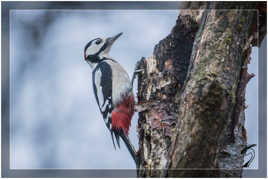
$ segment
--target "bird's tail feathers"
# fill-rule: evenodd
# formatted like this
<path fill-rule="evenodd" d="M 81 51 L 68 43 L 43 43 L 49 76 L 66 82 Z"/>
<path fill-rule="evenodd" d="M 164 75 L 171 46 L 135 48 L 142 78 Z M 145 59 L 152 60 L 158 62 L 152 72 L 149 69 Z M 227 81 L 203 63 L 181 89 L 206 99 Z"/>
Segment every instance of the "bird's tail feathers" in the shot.
<path fill-rule="evenodd" d="M 117 133 L 115 133 L 116 140 L 119 148 L 120 150 L 120 141 L 119 134 Z"/>
<path fill-rule="evenodd" d="M 121 137 L 125 144 L 132 157 L 136 164 L 137 166 L 138 164 L 138 160 L 134 146 L 131 144 L 129 138 L 128 138 L 123 130 L 124 129 L 120 129 L 115 131 L 113 130 L 111 130 L 111 135 L 113 143 L 113 145 L 116 151 L 116 146 L 114 140 L 114 136 L 115 136 L 117 143 L 117 144 L 120 150 L 120 138 L 118 137 Z"/>
<path fill-rule="evenodd" d="M 116 146 L 114 140 L 114 134 L 112 130 L 110 131 L 111 133 L 111 135 L 113 143 L 114 148 L 116 151 Z"/>
<path fill-rule="evenodd" d="M 129 138 L 127 137 L 122 129 L 120 129 L 119 132 L 120 137 L 121 137 L 126 145 L 127 148 L 136 164 L 137 166 L 138 164 L 138 160 L 134 146 L 131 144 Z"/>
<path fill-rule="evenodd" d="M 114 135 L 117 143 L 117 145 L 120 150 L 120 140 L 119 136 L 120 138 L 120 133 L 118 131 L 110 130 L 113 143 L 114 148 L 116 149 L 116 146 L 114 140 Z"/>

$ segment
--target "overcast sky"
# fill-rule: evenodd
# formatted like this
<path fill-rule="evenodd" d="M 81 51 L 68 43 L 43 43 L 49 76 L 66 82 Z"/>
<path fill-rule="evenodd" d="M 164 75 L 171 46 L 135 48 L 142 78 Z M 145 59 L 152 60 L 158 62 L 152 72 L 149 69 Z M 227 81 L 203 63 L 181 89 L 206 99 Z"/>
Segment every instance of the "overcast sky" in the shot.
<path fill-rule="evenodd" d="M 87 63 L 83 60 L 83 50 L 86 43 L 92 39 L 99 37 L 110 37 L 120 32 L 124 33 L 113 46 L 110 55 L 121 64 L 131 76 L 133 72 L 135 64 L 142 56 L 147 57 L 152 55 L 154 46 L 162 39 L 169 34 L 177 19 L 178 11 L 174 10 L 157 11 L 152 10 L 31 10 L 12 10 L 11 17 L 11 102 L 11 169 L 18 169 L 56 168 L 65 169 L 85 169 L 124 168 L 131 169 L 136 167 L 124 145 L 122 145 L 121 150 L 114 150 L 110 134 L 105 125 L 99 112 L 92 89 L 91 70 Z M 257 61 L 258 49 L 253 47 L 252 60 L 248 71 L 257 74 L 249 83 L 247 87 L 247 96 L 246 125 L 249 144 L 257 143 L 258 135 L 257 121 L 258 97 L 256 88 L 258 84 Z M 138 144 L 136 129 L 137 115 L 135 113 L 130 131 L 130 138 L 137 150 Z M 257 168 L 257 155 L 251 167 Z"/>

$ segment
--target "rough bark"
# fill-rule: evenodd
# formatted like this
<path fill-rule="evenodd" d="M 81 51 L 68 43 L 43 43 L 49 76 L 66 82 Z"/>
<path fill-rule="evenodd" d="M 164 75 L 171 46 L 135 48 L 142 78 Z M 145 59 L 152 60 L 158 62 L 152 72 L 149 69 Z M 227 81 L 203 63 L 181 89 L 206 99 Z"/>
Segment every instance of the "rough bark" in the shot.
<path fill-rule="evenodd" d="M 213 169 L 220 168 L 238 170 L 238 172 L 231 172 L 227 171 L 222 175 L 241 176 L 240 172 L 243 164 L 243 155 L 240 153 L 245 146 L 245 142 L 243 139 L 240 145 L 233 145 L 235 142 L 234 137 L 234 130 L 240 113 L 241 103 L 238 96 L 241 92 L 238 87 L 241 77 L 240 72 L 243 65 L 243 51 L 247 42 L 245 39 L 249 39 L 249 33 L 248 29 L 252 22 L 253 12 L 237 10 L 224 11 L 220 10 L 209 10 L 204 28 L 197 43 L 197 50 L 193 55 L 193 66 L 191 70 L 183 93 L 181 96 L 181 102 L 179 110 L 180 116 L 180 130 L 177 134 L 175 141 L 175 146 L 172 152 L 171 165 L 172 168 L 196 168 Z M 221 170 L 213 170 L 210 172 L 202 172 L 206 176 L 221 176 Z M 176 171 L 169 174 L 172 176 L 183 176 L 188 175 L 188 172 Z M 242 159 L 231 163 L 224 159 L 233 157 L 233 153 L 238 155 L 235 159 Z M 240 29 L 236 27 L 242 26 Z"/>
<path fill-rule="evenodd" d="M 176 128 L 178 115 L 178 106 L 180 93 L 185 80 L 189 64 L 190 57 L 195 35 L 198 29 L 198 24 L 194 17 L 198 15 L 198 11 L 194 12 L 190 11 L 185 11 L 180 14 L 175 26 L 172 30 L 170 35 L 163 40 L 156 46 L 152 57 L 143 60 L 140 64 L 140 68 L 144 69 L 144 73 L 139 76 L 138 87 L 138 97 L 139 103 L 150 109 L 139 113 L 138 132 L 139 130 L 139 155 L 141 161 L 138 172 L 138 176 L 164 176 L 166 171 L 154 169 L 162 169 L 167 167 L 169 156 L 169 151 Z"/>
<path fill-rule="evenodd" d="M 139 75 L 138 86 L 138 101 L 143 110 L 139 112 L 138 132 L 139 136 L 139 149 L 138 153 L 140 161 L 137 172 L 138 177 L 192 177 L 196 176 L 231 177 L 241 177 L 244 159 L 246 144 L 246 132 L 244 127 L 245 89 L 246 83 L 254 76 L 247 73 L 247 66 L 252 45 L 261 34 L 257 34 L 253 29 L 258 29 L 256 23 L 257 11 L 247 11 L 239 9 L 221 10 L 221 4 L 212 3 L 210 9 L 204 10 L 181 10 L 176 24 L 169 35 L 156 46 L 152 57 L 142 59 L 138 68 L 145 70 Z"/>

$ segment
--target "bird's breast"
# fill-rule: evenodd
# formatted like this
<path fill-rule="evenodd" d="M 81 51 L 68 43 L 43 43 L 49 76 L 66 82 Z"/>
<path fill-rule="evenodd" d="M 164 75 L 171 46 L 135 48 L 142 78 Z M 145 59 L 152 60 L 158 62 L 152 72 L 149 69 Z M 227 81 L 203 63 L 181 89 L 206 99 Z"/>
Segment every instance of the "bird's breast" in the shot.
<path fill-rule="evenodd" d="M 125 70 L 119 63 L 112 61 L 108 60 L 110 61 L 106 61 L 111 65 L 112 71 L 112 101 L 114 106 L 115 106 L 122 101 L 124 96 L 130 96 L 128 95 L 132 94 L 132 89 L 130 79 L 127 72 Z"/>

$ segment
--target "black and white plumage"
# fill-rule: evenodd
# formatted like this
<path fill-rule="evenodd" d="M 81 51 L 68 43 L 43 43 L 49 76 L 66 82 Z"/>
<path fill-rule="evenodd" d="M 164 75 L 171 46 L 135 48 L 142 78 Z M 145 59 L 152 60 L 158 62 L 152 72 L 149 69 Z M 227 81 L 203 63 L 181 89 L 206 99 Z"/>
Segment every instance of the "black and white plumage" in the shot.
<path fill-rule="evenodd" d="M 109 65 L 105 62 L 103 62 L 94 69 L 92 75 L 93 73 L 92 79 L 93 83 L 93 87 L 96 100 L 100 110 L 103 116 L 104 122 L 105 120 L 106 125 L 110 130 L 111 128 L 111 122 L 110 117 L 113 109 L 112 96 L 112 71 Z"/>
<path fill-rule="evenodd" d="M 128 132 L 131 120 L 134 113 L 134 96 L 132 92 L 132 85 L 128 73 L 124 69 L 118 62 L 113 59 L 109 57 L 109 52 L 113 43 L 122 33 L 121 33 L 113 37 L 105 39 L 101 38 L 97 38 L 92 40 L 88 42 L 84 50 L 84 57 L 87 62 L 93 70 L 92 75 L 93 87 L 95 96 L 99 109 L 102 114 L 105 123 L 107 127 L 110 131 L 112 136 L 114 147 L 115 145 L 113 136 L 115 136 L 118 146 L 120 147 L 119 141 L 119 137 L 121 137 L 125 143 L 128 149 L 136 163 L 137 163 L 136 153 L 134 148 L 131 144 L 128 138 Z"/>

